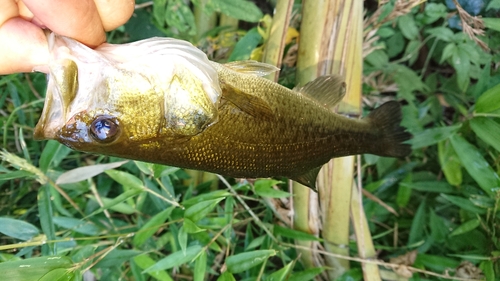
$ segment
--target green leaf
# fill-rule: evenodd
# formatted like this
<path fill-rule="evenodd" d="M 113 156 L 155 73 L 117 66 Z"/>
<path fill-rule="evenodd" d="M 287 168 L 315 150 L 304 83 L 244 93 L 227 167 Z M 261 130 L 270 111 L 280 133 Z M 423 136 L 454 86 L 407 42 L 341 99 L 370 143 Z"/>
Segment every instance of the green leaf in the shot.
<path fill-rule="evenodd" d="M 67 147 L 54 140 L 49 140 L 46 145 L 40 156 L 40 160 L 39 164 L 40 170 L 44 173 L 48 171 L 48 170 L 51 165 L 56 166 L 60 163 L 60 161 L 68 155 L 71 150 Z"/>
<path fill-rule="evenodd" d="M 165 16 L 166 18 L 166 11 L 167 1 L 169 0 L 153 0 L 153 16 L 156 21 L 161 25 L 163 25 L 166 21 Z"/>
<path fill-rule="evenodd" d="M 406 207 L 408 204 L 410 200 L 412 192 L 412 188 L 407 185 L 404 185 L 412 182 L 412 174 L 408 174 L 401 182 L 398 189 L 396 198 L 396 202 L 399 208 L 400 207 Z"/>
<path fill-rule="evenodd" d="M 496 280 L 495 276 L 495 272 L 493 263 L 495 263 L 491 260 L 487 260 L 481 262 L 479 267 L 483 272 L 485 276 L 485 280 Z"/>
<path fill-rule="evenodd" d="M 389 62 L 389 58 L 385 51 L 381 50 L 374 50 L 365 58 L 365 62 L 371 65 L 373 68 L 378 69 L 384 69 L 384 68 Z"/>
<path fill-rule="evenodd" d="M 445 219 L 439 216 L 431 209 L 430 212 L 429 226 L 431 231 L 431 235 L 433 238 L 435 242 L 439 243 L 444 242 L 449 232 L 450 232 L 446 222 Z"/>
<path fill-rule="evenodd" d="M 198 203 L 186 209 L 184 214 L 185 218 L 187 218 L 194 222 L 196 222 L 203 218 L 207 216 L 207 214 L 211 212 L 219 202 L 223 200 L 225 198 L 220 198 L 216 199 L 213 199 Z"/>
<path fill-rule="evenodd" d="M 228 225 L 233 223 L 234 221 L 235 223 L 234 213 L 235 201 L 234 197 L 226 197 L 225 203 L 224 206 L 224 218 L 225 220 L 224 225 Z M 227 239 L 231 239 L 232 235 L 234 235 L 234 229 L 230 227 L 228 227 L 224 232 L 224 237 Z"/>
<path fill-rule="evenodd" d="M 181 32 L 185 33 L 186 31 L 190 35 L 196 35 L 196 30 L 195 21 L 193 13 L 189 7 L 185 3 L 185 1 L 179 0 L 169 0 L 167 6 L 167 11 L 168 11 L 165 15 L 165 19 L 168 25 L 177 28 Z"/>
<path fill-rule="evenodd" d="M 451 195 L 441 194 L 441 196 L 452 203 L 457 206 L 461 209 L 469 211 L 478 214 L 485 214 L 487 210 L 478 207 L 474 205 L 471 201 L 462 197 L 456 196 Z"/>
<path fill-rule="evenodd" d="M 165 258 L 160 260 L 153 265 L 144 270 L 145 273 L 162 270 L 166 270 L 171 268 L 180 266 L 180 265 L 191 262 L 197 255 L 201 254 L 201 251 L 204 251 L 202 246 L 198 245 L 194 245 L 186 248 L 185 255 L 183 250 L 172 253 Z"/>
<path fill-rule="evenodd" d="M 401 54 L 401 53 L 404 49 L 405 45 L 405 40 L 401 32 L 396 32 L 392 37 L 388 38 L 386 45 L 386 52 L 389 57 L 391 59 Z"/>
<path fill-rule="evenodd" d="M 282 268 L 278 270 L 263 278 L 264 281 L 280 281 L 287 280 L 286 278 L 290 273 L 295 263 L 295 261 L 292 261 Z"/>
<path fill-rule="evenodd" d="M 408 245 L 417 244 L 415 243 L 419 242 L 424 239 L 424 232 L 425 228 L 422 226 L 426 225 L 426 207 L 425 200 L 420 203 L 420 204 L 418 208 L 412 221 L 411 227 L 408 240 Z"/>
<path fill-rule="evenodd" d="M 137 232 L 133 239 L 133 243 L 136 247 L 140 247 L 142 245 L 151 237 L 155 234 L 162 225 L 170 216 L 174 208 L 175 207 L 170 207 L 157 214 L 147 221 Z"/>
<path fill-rule="evenodd" d="M 217 280 L 218 281 L 236 281 L 236 280 L 233 275 L 233 274 L 227 271 L 225 271 L 225 272 L 221 274 Z"/>
<path fill-rule="evenodd" d="M 181 226 L 177 234 L 177 241 L 184 255 L 186 254 L 186 250 L 188 241 L 188 236 L 183 226 Z"/>
<path fill-rule="evenodd" d="M 376 32 L 377 35 L 382 38 L 387 38 L 394 35 L 395 33 L 395 32 L 393 28 L 385 27 L 380 27 Z"/>
<path fill-rule="evenodd" d="M 266 235 L 265 235 L 252 239 L 245 249 L 247 251 L 253 249 L 254 249 L 261 246 L 268 236 Z"/>
<path fill-rule="evenodd" d="M 76 232 L 88 235 L 97 235 L 100 233 L 100 229 L 96 225 L 91 222 L 87 221 L 83 221 L 79 219 L 66 217 L 54 217 L 53 220 L 54 224 L 55 224 L 66 229 L 69 229 Z"/>
<path fill-rule="evenodd" d="M 467 52 L 461 48 L 458 48 L 456 52 L 452 54 L 451 59 L 451 64 L 454 68 L 456 72 L 457 78 L 457 82 L 458 86 L 462 92 L 466 91 L 469 85 L 470 81 L 470 60 L 469 56 Z"/>
<path fill-rule="evenodd" d="M 41 278 L 36 281 L 76 281 L 81 278 L 77 279 L 75 274 L 73 270 L 69 270 L 65 268 L 56 268 L 58 269 L 54 269 L 46 274 Z"/>
<path fill-rule="evenodd" d="M 427 87 L 422 81 L 420 77 L 413 70 L 406 66 L 394 63 L 390 63 L 384 70 L 387 74 L 392 76 L 400 89 L 399 94 L 408 94 L 414 91 L 424 91 Z M 408 83 L 409 80 L 413 83 Z"/>
<path fill-rule="evenodd" d="M 10 218 L 5 218 L 0 218 L 0 233 L 13 238 L 21 240 L 29 240 L 38 235 L 40 231 L 36 227 L 29 223 L 24 221 Z"/>
<path fill-rule="evenodd" d="M 455 54 L 456 54 L 458 49 L 456 44 L 452 42 L 448 44 L 447 44 L 443 50 L 442 52 L 441 59 L 439 63 L 439 64 L 443 64 L 443 62 L 450 58 Z"/>
<path fill-rule="evenodd" d="M 58 275 L 62 272 L 57 270 L 62 269 L 69 273 L 72 269 L 73 263 L 69 257 L 50 256 L 46 257 L 31 258 L 27 259 L 14 261 L 9 261 L 0 263 L 0 271 L 2 275 L 2 280 L 29 281 L 38 280 L 42 280 L 43 277 L 55 270 Z M 66 280 L 72 280 L 71 278 Z"/>
<path fill-rule="evenodd" d="M 273 186 L 282 182 L 280 181 L 268 179 L 258 179 L 254 184 L 255 193 L 260 196 L 264 197 L 275 198 L 283 198 L 291 196 L 291 194 L 287 192 L 280 190 L 274 189 Z"/>
<path fill-rule="evenodd" d="M 483 20 L 484 24 L 485 27 L 496 31 L 500 31 L 500 18 L 480 18 Z"/>
<path fill-rule="evenodd" d="M 205 276 L 207 272 L 207 255 L 206 251 L 203 251 L 197 258 L 195 262 L 193 281 L 202 281 L 206 280 Z"/>
<path fill-rule="evenodd" d="M 462 124 L 458 124 L 453 126 L 443 127 L 438 127 L 425 130 L 415 134 L 411 140 L 408 143 L 412 144 L 412 149 L 416 149 L 433 145 L 448 138 L 457 131 L 461 128 Z"/>
<path fill-rule="evenodd" d="M 143 270 L 150 267 L 155 264 L 155 260 L 154 260 L 147 255 L 149 254 L 143 254 L 137 256 L 133 258 L 133 261 Z M 174 281 L 167 272 L 163 270 L 162 270 L 150 272 L 147 273 L 156 279 L 162 281 Z"/>
<path fill-rule="evenodd" d="M 209 3 L 213 9 L 229 16 L 237 19 L 249 22 L 258 22 L 263 16 L 261 11 L 254 3 L 244 0 L 211 0 Z"/>
<path fill-rule="evenodd" d="M 324 267 L 317 267 L 315 268 L 311 268 L 292 274 L 288 279 L 288 281 L 297 281 L 310 280 L 314 280 L 316 276 L 317 276 L 322 273 L 325 269 Z"/>
<path fill-rule="evenodd" d="M 122 185 L 122 186 L 133 189 L 141 190 L 145 187 L 144 186 L 141 180 L 137 177 L 129 173 L 121 171 L 115 170 L 107 170 L 104 172 L 114 180 Z"/>
<path fill-rule="evenodd" d="M 31 177 L 34 175 L 31 173 L 26 171 L 20 170 L 16 171 L 10 171 L 4 174 L 0 174 L 0 181 L 4 181 L 21 178 L 26 178 Z"/>
<path fill-rule="evenodd" d="M 38 205 L 40 221 L 41 227 L 43 232 L 47 237 L 48 240 L 56 240 L 55 227 L 53 221 L 54 212 L 53 211 L 51 198 L 49 189 L 52 187 L 46 184 L 39 188 L 38 195 Z"/>
<path fill-rule="evenodd" d="M 443 272 L 449 269 L 450 268 L 455 268 L 459 266 L 460 262 L 456 260 L 446 257 L 442 255 L 435 255 L 423 254 L 419 253 L 417 257 L 416 263 L 418 263 L 436 272 Z"/>
<path fill-rule="evenodd" d="M 475 112 L 480 113 L 487 113 L 495 111 L 499 109 L 500 109 L 500 83 L 495 86 L 489 89 L 480 96 L 477 101 L 475 105 Z"/>
<path fill-rule="evenodd" d="M 431 192 L 444 193 L 451 193 L 456 192 L 455 188 L 452 187 L 449 183 L 441 181 L 422 181 L 420 182 L 402 182 L 401 181 L 400 186 L 402 186 L 421 191 Z"/>
<path fill-rule="evenodd" d="M 445 140 L 438 143 L 438 153 L 439 159 L 441 166 L 441 168 L 445 176 L 448 183 L 454 186 L 459 186 L 462 182 L 462 173 L 461 164 L 455 151 L 449 140 Z"/>
<path fill-rule="evenodd" d="M 433 23 L 441 18 L 445 19 L 448 15 L 447 8 L 444 4 L 440 3 L 428 3 L 425 5 L 424 18 L 424 23 L 429 24 Z"/>
<path fill-rule="evenodd" d="M 494 208 L 495 206 L 495 200 L 492 198 L 486 196 L 478 195 L 471 195 L 469 199 L 470 199 L 471 202 L 476 206 L 487 209 L 488 208 Z"/>
<path fill-rule="evenodd" d="M 131 250 L 113 249 L 111 252 L 107 253 L 103 259 L 98 262 L 95 266 L 97 268 L 115 267 L 118 266 L 118 267 L 126 261 L 139 255 L 143 253 L 142 252 L 137 250 Z"/>
<path fill-rule="evenodd" d="M 462 224 L 451 232 L 450 235 L 450 236 L 454 236 L 463 234 L 473 230 L 477 228 L 480 224 L 480 220 L 478 219 L 473 219 L 471 220 L 466 222 Z"/>
<path fill-rule="evenodd" d="M 252 28 L 238 41 L 228 59 L 229 62 L 233 61 L 248 60 L 253 50 L 261 43 L 262 37 L 256 28 Z"/>
<path fill-rule="evenodd" d="M 444 27 L 437 27 L 435 28 L 431 28 L 426 30 L 426 34 L 427 33 L 445 42 L 450 42 L 453 38 L 453 32 L 450 28 Z M 440 59 L 443 61 L 447 59 L 445 58 Z M 448 44 L 450 45 L 457 46 L 454 44 Z M 454 48 L 452 47 L 447 47 L 450 48 Z M 444 53 L 443 51 L 443 55 L 444 57 Z"/>
<path fill-rule="evenodd" d="M 266 260 L 271 256 L 277 255 L 275 250 L 255 250 L 257 251 L 246 252 L 238 254 L 231 256 L 226 259 L 226 265 L 229 272 L 236 273 L 240 273 L 260 264 Z"/>
<path fill-rule="evenodd" d="M 292 228 L 287 228 L 276 225 L 273 227 L 273 231 L 276 236 L 280 236 L 299 240 L 308 241 L 319 241 L 321 240 L 317 237 L 311 234 L 297 230 L 291 229 Z"/>
<path fill-rule="evenodd" d="M 203 202 L 214 199 L 218 199 L 219 198 L 223 199 L 232 194 L 224 190 L 217 190 L 211 192 L 202 194 L 184 201 L 183 200 L 182 205 L 188 208 L 198 203 Z"/>
<path fill-rule="evenodd" d="M 418 39 L 419 34 L 419 30 L 416 24 L 412 15 L 406 14 L 407 15 L 400 16 L 398 19 L 398 26 L 400 30 L 404 37 L 410 40 L 414 40 Z"/>
<path fill-rule="evenodd" d="M 496 122 L 489 118 L 483 117 L 476 117 L 470 120 L 470 125 L 472 129 L 477 135 L 477 136 L 497 150 L 500 153 L 500 124 Z"/>
<path fill-rule="evenodd" d="M 74 183 L 91 178 L 106 171 L 107 170 L 116 168 L 130 161 L 119 161 L 121 162 L 116 162 L 104 164 L 100 164 L 89 166 L 80 167 L 66 172 L 60 175 L 56 180 L 56 184 L 63 184 Z"/>
<path fill-rule="evenodd" d="M 186 218 L 184 220 L 183 228 L 186 233 L 191 233 L 189 234 L 201 232 L 205 231 L 206 230 L 199 227 L 193 222 L 190 219 Z"/>
<path fill-rule="evenodd" d="M 417 40 L 412 40 L 406 44 L 404 55 L 405 58 L 408 58 L 410 66 L 411 65 L 413 65 L 416 61 L 418 59 L 419 53 L 420 52 L 418 52 L 421 45 L 421 42 Z"/>
<path fill-rule="evenodd" d="M 457 135 L 453 135 L 450 139 L 453 146 L 458 155 L 463 167 L 466 169 L 469 174 L 479 185 L 488 195 L 493 196 L 494 192 L 494 189 L 500 187 L 500 179 L 498 175 L 491 167 L 488 163 L 475 147 L 469 143 L 463 138 Z"/>
<path fill-rule="evenodd" d="M 141 190 L 127 190 L 116 197 L 112 199 L 103 197 L 100 197 L 103 203 L 103 206 L 91 213 L 88 217 L 92 216 L 101 212 L 106 209 L 110 209 L 124 214 L 132 214 L 136 212 L 135 208 L 125 203 L 122 202 L 141 193 Z M 88 197 L 92 200 L 99 202 L 94 196 L 89 195 Z"/>
<path fill-rule="evenodd" d="M 491 9 L 500 9 L 500 0 L 493 0 L 489 2 L 486 8 L 486 11 L 489 11 Z M 492 279 L 486 279 L 489 280 L 494 280 Z"/>

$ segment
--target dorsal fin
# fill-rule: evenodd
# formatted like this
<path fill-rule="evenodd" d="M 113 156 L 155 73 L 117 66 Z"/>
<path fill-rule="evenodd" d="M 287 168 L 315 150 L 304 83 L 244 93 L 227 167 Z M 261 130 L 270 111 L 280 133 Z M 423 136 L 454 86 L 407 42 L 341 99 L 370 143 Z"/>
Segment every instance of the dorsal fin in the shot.
<path fill-rule="evenodd" d="M 270 64 L 260 62 L 251 60 L 245 60 L 243 61 L 236 61 L 223 64 L 226 67 L 230 69 L 239 73 L 250 74 L 256 75 L 262 77 L 275 72 L 280 69 Z"/>
<path fill-rule="evenodd" d="M 341 76 L 337 75 L 332 75 L 330 76 L 323 76 L 319 77 L 303 86 L 294 88 L 294 92 L 295 91 L 310 97 L 328 109 L 332 109 L 342 100 L 345 95 L 345 89 L 346 85 Z"/>
<path fill-rule="evenodd" d="M 316 182 L 317 176 L 321 168 L 321 165 L 320 167 L 314 168 L 301 175 L 293 177 L 291 179 L 303 185 L 307 186 L 312 189 L 312 190 L 317 191 L 316 186 Z"/>
<path fill-rule="evenodd" d="M 242 111 L 254 117 L 271 120 L 275 118 L 273 111 L 269 105 L 266 101 L 258 97 L 244 92 L 232 86 L 227 84 L 223 84 L 223 91 L 222 98 L 232 103 Z"/>

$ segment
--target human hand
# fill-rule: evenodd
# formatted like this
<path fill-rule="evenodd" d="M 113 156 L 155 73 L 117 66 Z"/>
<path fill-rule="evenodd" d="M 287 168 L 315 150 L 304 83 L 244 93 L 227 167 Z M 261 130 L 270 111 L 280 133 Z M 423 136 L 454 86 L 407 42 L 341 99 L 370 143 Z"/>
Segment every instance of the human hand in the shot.
<path fill-rule="evenodd" d="M 58 34 L 69 37 L 81 42 L 90 47 L 96 47 L 106 41 L 105 32 L 116 28 L 126 22 L 133 13 L 135 0 L 0 0 L 0 58 L 0 74 L 6 74 L 20 72 L 32 72 L 34 67 L 46 65 L 49 58 L 47 42 L 43 29 L 49 29 Z"/>

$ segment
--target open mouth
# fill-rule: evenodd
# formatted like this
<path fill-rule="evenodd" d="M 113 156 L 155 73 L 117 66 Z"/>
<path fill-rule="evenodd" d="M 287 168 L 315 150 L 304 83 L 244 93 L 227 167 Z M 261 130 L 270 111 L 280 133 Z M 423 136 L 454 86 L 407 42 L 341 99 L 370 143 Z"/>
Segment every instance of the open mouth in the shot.
<path fill-rule="evenodd" d="M 78 68 L 75 62 L 69 59 L 64 59 L 50 65 L 50 73 L 48 81 L 46 96 L 43 110 L 40 119 L 35 128 L 34 134 L 34 138 L 38 140 L 49 139 L 54 139 L 58 131 L 64 124 L 67 118 L 66 112 L 75 96 L 78 88 Z"/>

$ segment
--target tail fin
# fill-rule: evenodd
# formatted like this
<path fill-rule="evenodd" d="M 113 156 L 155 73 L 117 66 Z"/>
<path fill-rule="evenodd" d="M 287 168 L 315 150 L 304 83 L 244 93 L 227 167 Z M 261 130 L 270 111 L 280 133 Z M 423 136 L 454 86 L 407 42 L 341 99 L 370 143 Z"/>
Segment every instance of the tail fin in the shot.
<path fill-rule="evenodd" d="M 401 108 L 399 103 L 395 101 L 389 101 L 377 108 L 368 115 L 366 119 L 375 129 L 377 131 L 376 135 L 377 135 L 376 145 L 372 145 L 373 150 L 371 153 L 382 156 L 397 157 L 403 157 L 409 155 L 411 152 L 411 145 L 401 143 L 408 140 L 412 137 L 410 133 L 406 132 L 404 127 L 399 126 L 402 119 Z"/>

